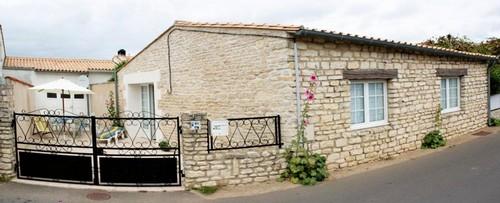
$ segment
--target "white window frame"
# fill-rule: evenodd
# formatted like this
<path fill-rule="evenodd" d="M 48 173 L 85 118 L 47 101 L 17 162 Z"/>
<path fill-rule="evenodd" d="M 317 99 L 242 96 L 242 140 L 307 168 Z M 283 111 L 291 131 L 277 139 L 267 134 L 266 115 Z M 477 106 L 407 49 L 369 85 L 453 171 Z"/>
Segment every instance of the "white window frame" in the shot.
<path fill-rule="evenodd" d="M 461 82 L 460 77 L 442 77 L 439 84 L 440 84 L 440 98 L 441 96 L 441 80 L 445 80 L 446 82 L 446 104 L 447 108 L 445 108 L 441 107 L 441 113 L 448 113 L 453 112 L 460 111 L 461 101 Z M 450 79 L 457 79 L 457 91 L 458 89 L 457 96 L 457 107 L 448 108 L 450 105 L 450 87 L 449 83 Z M 441 97 L 440 99 L 440 105 L 441 103 Z"/>
<path fill-rule="evenodd" d="M 364 117 L 365 122 L 363 123 L 351 124 L 351 129 L 359 129 L 368 128 L 386 125 L 388 124 L 388 111 L 387 90 L 387 81 L 385 80 L 357 80 L 355 81 L 351 81 L 350 85 L 355 84 L 363 84 L 364 92 L 363 90 L 364 108 Z M 371 83 L 380 83 L 382 82 L 383 83 L 384 101 L 384 119 L 379 121 L 374 121 L 370 122 L 369 119 L 369 89 L 368 84 Z"/>

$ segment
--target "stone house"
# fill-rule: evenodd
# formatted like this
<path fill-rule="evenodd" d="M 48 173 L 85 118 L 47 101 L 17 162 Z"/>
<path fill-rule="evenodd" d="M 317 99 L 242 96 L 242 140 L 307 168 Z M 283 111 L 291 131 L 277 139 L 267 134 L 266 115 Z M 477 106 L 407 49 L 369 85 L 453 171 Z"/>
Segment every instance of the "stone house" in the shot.
<path fill-rule="evenodd" d="M 2 26 L 0 24 L 0 78 L 4 78 L 2 76 L 3 73 L 2 72 L 5 59 L 6 56 L 5 45 L 3 34 Z"/>
<path fill-rule="evenodd" d="M 333 170 L 396 155 L 403 152 L 420 148 L 422 138 L 435 127 L 435 118 L 441 106 L 442 130 L 448 139 L 466 134 L 486 126 L 488 115 L 488 63 L 498 59 L 493 56 L 392 41 L 342 33 L 310 29 L 298 26 L 259 24 L 203 23 L 177 21 L 139 53 L 118 73 L 121 110 L 155 112 L 159 114 L 180 115 L 187 112 L 206 112 L 209 118 L 227 118 L 272 115 L 281 115 L 282 141 L 286 147 L 294 137 L 303 103 L 303 87 L 308 84 L 308 77 L 315 72 L 319 77 L 319 83 L 315 93 L 316 99 L 310 110 L 312 125 L 306 130 L 313 150 L 326 156 L 329 169 Z M 277 177 L 284 165 L 278 147 L 250 148 L 243 152 L 248 159 L 241 159 L 238 167 L 227 156 L 233 152 L 219 152 L 214 155 L 199 152 L 196 156 L 184 155 L 184 165 L 187 182 L 192 185 L 237 184 L 267 180 Z M 249 167 L 251 161 L 273 162 L 262 169 Z M 218 171 L 205 166 L 227 164 Z M 186 167 L 198 168 L 195 172 L 187 170 Z"/>

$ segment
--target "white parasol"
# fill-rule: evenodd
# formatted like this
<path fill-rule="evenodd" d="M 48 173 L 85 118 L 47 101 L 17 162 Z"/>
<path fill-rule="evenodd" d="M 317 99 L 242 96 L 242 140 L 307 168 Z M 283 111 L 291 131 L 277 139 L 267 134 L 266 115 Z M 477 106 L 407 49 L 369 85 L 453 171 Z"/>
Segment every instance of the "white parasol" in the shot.
<path fill-rule="evenodd" d="M 61 78 L 61 79 L 47 83 L 35 86 L 29 89 L 33 90 L 37 90 L 39 92 L 59 93 L 60 94 L 93 94 L 93 92 L 70 81 L 63 78 Z M 61 96 L 62 100 L 62 104 L 63 114 L 64 115 L 65 108 L 64 101 L 65 98 Z"/>

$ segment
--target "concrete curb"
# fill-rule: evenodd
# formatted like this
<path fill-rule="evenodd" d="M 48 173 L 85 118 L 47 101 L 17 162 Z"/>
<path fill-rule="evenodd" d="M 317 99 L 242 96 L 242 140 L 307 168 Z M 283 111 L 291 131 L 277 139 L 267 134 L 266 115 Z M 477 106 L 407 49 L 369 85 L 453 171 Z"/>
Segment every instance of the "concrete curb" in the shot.
<path fill-rule="evenodd" d="M 74 184 L 68 183 L 61 183 L 49 182 L 29 180 L 24 180 L 15 178 L 10 181 L 17 183 L 42 186 L 74 189 L 91 190 L 100 190 L 112 192 L 168 192 L 185 191 L 185 188 L 181 186 L 169 187 L 139 187 L 107 186 L 85 185 Z"/>

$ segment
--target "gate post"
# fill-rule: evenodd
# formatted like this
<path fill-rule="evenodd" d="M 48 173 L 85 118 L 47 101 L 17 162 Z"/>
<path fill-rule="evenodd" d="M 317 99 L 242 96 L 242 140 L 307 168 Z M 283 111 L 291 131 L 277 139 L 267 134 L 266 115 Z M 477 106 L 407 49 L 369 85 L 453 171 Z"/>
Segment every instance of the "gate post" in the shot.
<path fill-rule="evenodd" d="M 182 131 L 182 150 L 184 173 L 185 173 L 184 184 L 185 188 L 189 188 L 200 187 L 197 184 L 201 181 L 198 179 L 206 179 L 207 177 L 206 170 L 201 170 L 199 166 L 201 165 L 208 166 L 209 164 L 205 157 L 208 155 L 207 144 L 207 132 L 208 128 L 207 123 L 207 113 L 199 113 L 189 114 L 185 113 L 181 115 Z M 191 121 L 199 121 L 200 123 L 199 129 L 195 130 L 191 129 Z"/>
<path fill-rule="evenodd" d="M 13 128 L 15 123 L 13 119 L 13 111 L 14 107 L 13 100 L 13 89 L 12 85 L 8 84 L 2 84 L 0 87 L 0 179 L 9 179 L 15 175 L 15 151 L 14 146 L 15 142 L 14 140 L 15 136 L 13 132 Z"/>
<path fill-rule="evenodd" d="M 91 116 L 91 130 L 92 138 L 93 164 L 94 184 L 97 185 L 99 184 L 99 174 L 98 160 L 97 154 L 98 156 L 97 143 L 97 135 L 96 124 L 96 120 L 95 116 Z"/>

